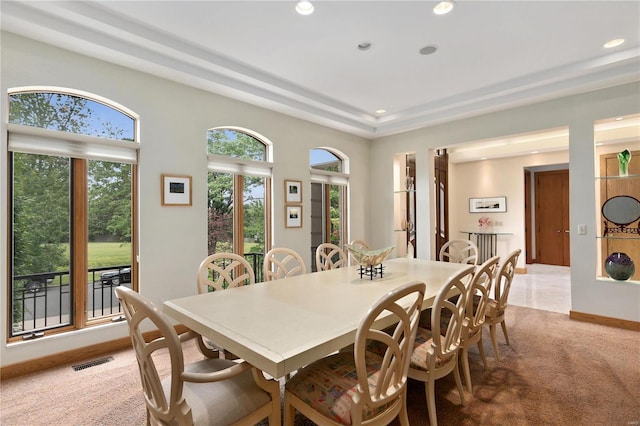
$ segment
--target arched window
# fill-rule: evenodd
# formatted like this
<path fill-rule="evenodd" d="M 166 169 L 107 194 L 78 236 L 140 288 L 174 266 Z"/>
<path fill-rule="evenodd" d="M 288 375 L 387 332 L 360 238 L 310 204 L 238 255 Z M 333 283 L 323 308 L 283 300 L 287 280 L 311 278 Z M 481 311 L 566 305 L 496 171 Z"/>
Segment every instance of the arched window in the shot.
<path fill-rule="evenodd" d="M 347 241 L 347 197 L 348 175 L 344 170 L 348 170 L 348 163 L 346 157 L 334 150 L 326 148 L 318 148 L 310 150 L 311 186 L 311 231 L 312 253 L 315 253 L 315 248 L 322 243 L 329 242 L 342 247 Z M 312 270 L 315 270 L 315 257 L 312 255 Z"/>
<path fill-rule="evenodd" d="M 106 99 L 71 89 L 43 87 L 9 89 L 8 155 L 10 175 L 10 255 L 11 295 L 9 299 L 11 316 L 9 337 L 35 338 L 49 332 L 81 328 L 109 320 L 121 310 L 111 286 L 120 284 L 136 286 L 137 266 L 132 262 L 136 248 L 133 192 L 138 148 L 138 118 L 134 113 Z"/>
<path fill-rule="evenodd" d="M 270 220 L 271 203 L 270 198 L 270 181 L 272 164 L 268 161 L 271 153 L 271 144 L 264 137 L 246 129 L 227 127 L 208 130 L 208 254 L 219 252 L 232 252 L 244 256 L 252 264 L 257 281 L 261 281 L 262 262 L 264 253 L 269 250 L 271 241 Z"/>

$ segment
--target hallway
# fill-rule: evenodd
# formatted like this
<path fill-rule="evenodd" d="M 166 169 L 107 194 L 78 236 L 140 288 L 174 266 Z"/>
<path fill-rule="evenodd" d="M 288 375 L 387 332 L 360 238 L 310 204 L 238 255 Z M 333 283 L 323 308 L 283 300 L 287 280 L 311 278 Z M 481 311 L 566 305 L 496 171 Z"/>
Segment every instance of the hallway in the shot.
<path fill-rule="evenodd" d="M 509 296 L 509 304 L 560 313 L 569 314 L 571 307 L 570 267 L 541 264 L 528 264 L 526 274 L 515 274 Z"/>

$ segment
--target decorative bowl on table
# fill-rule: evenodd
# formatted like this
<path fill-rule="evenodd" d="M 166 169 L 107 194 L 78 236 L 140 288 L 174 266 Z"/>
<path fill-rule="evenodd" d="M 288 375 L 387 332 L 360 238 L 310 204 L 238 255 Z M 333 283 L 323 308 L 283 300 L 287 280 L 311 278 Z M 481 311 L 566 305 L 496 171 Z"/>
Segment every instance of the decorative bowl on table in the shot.
<path fill-rule="evenodd" d="M 357 247 L 347 244 L 344 246 L 360 266 L 367 268 L 374 267 L 381 264 L 391 253 L 395 249 L 395 245 L 379 249 L 369 250 L 361 247 Z"/>

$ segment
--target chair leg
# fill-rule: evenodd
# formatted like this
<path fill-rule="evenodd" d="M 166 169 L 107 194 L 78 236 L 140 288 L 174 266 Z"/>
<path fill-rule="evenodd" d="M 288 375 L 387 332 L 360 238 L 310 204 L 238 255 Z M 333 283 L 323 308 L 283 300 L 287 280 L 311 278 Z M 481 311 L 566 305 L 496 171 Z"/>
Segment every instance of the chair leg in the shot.
<path fill-rule="evenodd" d="M 402 408 L 399 414 L 399 419 L 401 426 L 410 426 L 408 417 L 407 404 L 407 391 L 405 386 L 405 390 L 403 394 L 403 398 Z"/>
<path fill-rule="evenodd" d="M 494 354 L 497 361 L 500 361 L 499 354 L 497 338 L 497 331 L 496 324 L 491 324 L 490 327 L 490 331 L 492 342 L 492 343 L 494 350 Z"/>
<path fill-rule="evenodd" d="M 292 426 L 294 425 L 295 413 L 295 407 L 291 405 L 289 400 L 285 392 L 284 402 L 283 413 L 283 425 L 286 426 Z"/>
<path fill-rule="evenodd" d="M 269 425 L 275 425 L 277 426 L 282 425 L 282 419 L 280 393 L 280 386 L 278 382 L 273 385 L 278 390 L 274 389 L 274 393 L 272 393 L 272 412 L 269 417 Z"/>
<path fill-rule="evenodd" d="M 503 320 L 501 323 L 501 325 L 505 339 L 507 345 L 511 345 L 510 344 L 507 332 L 506 323 L 503 318 Z"/>
<path fill-rule="evenodd" d="M 461 356 L 460 362 L 462 365 L 466 386 L 469 393 L 473 393 L 472 390 L 471 380 L 470 375 L 470 370 L 468 358 L 468 348 L 465 347 L 461 349 L 462 353 L 462 358 Z"/>
<path fill-rule="evenodd" d="M 482 361 L 483 361 L 484 369 L 487 369 L 488 367 L 486 356 L 484 351 L 482 337 L 480 337 L 480 339 L 477 344 Z"/>
<path fill-rule="evenodd" d="M 431 426 L 437 426 L 437 420 L 435 400 L 435 381 L 431 376 L 428 381 L 425 382 L 425 391 L 426 395 L 428 412 L 429 416 L 429 421 Z"/>
<path fill-rule="evenodd" d="M 466 407 L 466 399 L 464 395 L 464 390 L 463 388 L 460 374 L 459 369 L 456 364 L 456 366 L 453 371 L 454 373 L 454 377 L 460 396 L 462 405 Z"/>

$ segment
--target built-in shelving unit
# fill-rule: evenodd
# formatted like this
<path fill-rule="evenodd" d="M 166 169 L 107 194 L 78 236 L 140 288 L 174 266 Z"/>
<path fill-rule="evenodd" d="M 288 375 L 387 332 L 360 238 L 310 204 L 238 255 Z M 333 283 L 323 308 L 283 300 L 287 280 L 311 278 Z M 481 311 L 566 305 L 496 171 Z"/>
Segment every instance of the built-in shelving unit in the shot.
<path fill-rule="evenodd" d="M 598 241 L 600 262 L 598 277 L 610 280 L 604 268 L 605 261 L 610 254 L 618 252 L 627 254 L 635 263 L 636 271 L 629 281 L 636 283 L 640 282 L 640 163 L 640 151 L 632 151 L 633 160 L 629 165 L 629 175 L 621 176 L 618 171 L 618 164 L 616 152 L 600 155 L 600 165 L 599 176 L 596 176 L 596 187 L 599 192 L 599 200 L 597 210 L 598 224 L 597 228 L 596 241 Z"/>
<path fill-rule="evenodd" d="M 394 236 L 396 247 L 396 256 L 401 257 L 416 257 L 417 244 L 416 223 L 417 214 L 416 209 L 416 167 L 415 154 L 407 153 L 395 154 L 394 165 L 395 169 L 394 176 Z"/>

